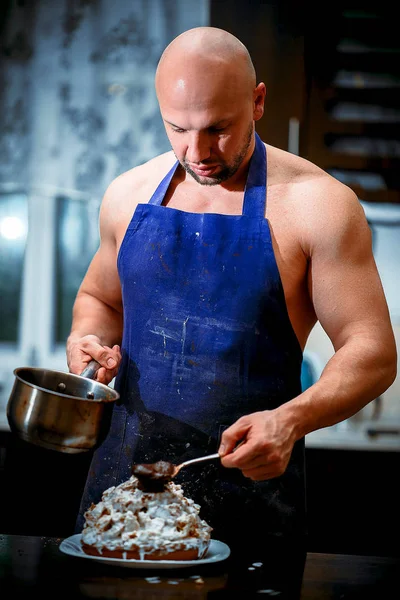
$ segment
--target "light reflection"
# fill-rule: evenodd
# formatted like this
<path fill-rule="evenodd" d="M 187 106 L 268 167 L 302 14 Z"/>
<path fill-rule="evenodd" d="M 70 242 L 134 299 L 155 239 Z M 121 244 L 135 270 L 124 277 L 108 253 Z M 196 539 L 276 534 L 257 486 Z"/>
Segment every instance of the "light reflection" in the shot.
<path fill-rule="evenodd" d="M 9 216 L 4 218 L 0 220 L 0 235 L 4 238 L 8 240 L 14 240 L 19 239 L 25 237 L 26 233 L 26 225 L 22 219 L 18 217 Z"/>

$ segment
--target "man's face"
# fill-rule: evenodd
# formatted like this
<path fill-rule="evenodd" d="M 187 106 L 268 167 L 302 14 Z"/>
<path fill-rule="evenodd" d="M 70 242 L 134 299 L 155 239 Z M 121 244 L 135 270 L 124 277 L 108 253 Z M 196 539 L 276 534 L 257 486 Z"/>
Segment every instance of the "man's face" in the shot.
<path fill-rule="evenodd" d="M 196 140 L 192 142 L 192 146 L 188 146 L 185 156 L 182 158 L 177 157 L 186 172 L 190 174 L 196 181 L 202 185 L 216 185 L 227 181 L 233 177 L 236 173 L 246 157 L 251 143 L 253 131 L 253 123 L 251 122 L 242 140 L 238 140 L 239 144 L 235 145 L 236 147 L 230 151 L 219 143 L 218 135 L 214 136 L 218 139 L 212 139 L 212 136 L 205 135 L 206 143 L 205 147 L 208 158 L 201 159 L 198 161 L 191 161 L 188 157 L 193 156 L 196 151 L 192 148 L 200 143 Z M 204 134 L 200 131 L 198 135 L 198 139 Z"/>
<path fill-rule="evenodd" d="M 250 98 L 243 95 L 234 102 L 228 94 L 214 94 L 207 90 L 202 93 L 198 86 L 196 90 L 177 90 L 176 94 L 161 99 L 160 107 L 169 140 L 175 155 L 184 169 L 198 184 L 211 186 L 220 184 L 232 178 L 251 154 L 254 125 L 252 110 L 253 105 Z"/>

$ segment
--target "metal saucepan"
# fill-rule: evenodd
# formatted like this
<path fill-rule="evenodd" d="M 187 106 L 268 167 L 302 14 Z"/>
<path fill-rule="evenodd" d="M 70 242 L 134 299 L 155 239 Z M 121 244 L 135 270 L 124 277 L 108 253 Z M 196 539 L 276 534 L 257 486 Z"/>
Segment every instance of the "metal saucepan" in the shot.
<path fill-rule="evenodd" d="M 11 431 L 24 440 L 43 447 L 65 453 L 80 453 L 94 449 L 103 441 L 109 428 L 113 404 L 119 397 L 118 392 L 106 385 L 92 380 L 100 365 L 95 361 L 91 361 L 83 372 L 79 375 L 31 367 L 21 367 L 14 370 L 15 380 L 7 406 L 7 417 Z"/>

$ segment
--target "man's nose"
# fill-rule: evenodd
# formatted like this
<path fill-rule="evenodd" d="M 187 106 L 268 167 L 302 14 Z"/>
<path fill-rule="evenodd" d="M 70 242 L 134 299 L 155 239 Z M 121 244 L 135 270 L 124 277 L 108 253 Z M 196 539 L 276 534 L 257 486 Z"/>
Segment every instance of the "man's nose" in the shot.
<path fill-rule="evenodd" d="M 210 157 L 211 152 L 210 143 L 210 138 L 208 134 L 204 132 L 199 132 L 195 131 L 191 132 L 186 153 L 186 161 L 190 163 L 200 163 L 206 160 Z"/>

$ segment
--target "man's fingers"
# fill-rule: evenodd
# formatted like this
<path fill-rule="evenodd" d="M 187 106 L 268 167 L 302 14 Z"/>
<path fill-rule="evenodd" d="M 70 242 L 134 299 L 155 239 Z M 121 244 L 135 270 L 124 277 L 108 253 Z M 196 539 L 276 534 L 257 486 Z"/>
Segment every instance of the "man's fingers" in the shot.
<path fill-rule="evenodd" d="M 117 359 L 114 352 L 109 348 L 103 347 L 99 347 L 102 349 L 96 352 L 93 356 L 101 366 L 107 369 L 114 369 L 117 365 Z"/>
<path fill-rule="evenodd" d="M 81 342 L 81 351 L 95 360 L 103 367 L 106 369 L 114 369 L 118 366 L 121 357 L 119 347 L 115 348 L 111 348 L 107 346 L 103 346 L 97 342 L 90 340 L 86 340 Z M 101 377 L 101 374 L 98 375 Z"/>
<path fill-rule="evenodd" d="M 230 453 L 221 458 L 222 465 L 228 468 L 251 469 L 257 468 L 265 464 L 265 457 L 259 454 L 255 454 L 255 450 L 254 445 L 249 440 L 240 445 L 237 450 L 235 449 Z"/>
<path fill-rule="evenodd" d="M 97 372 L 96 375 L 96 379 L 99 383 L 103 383 L 107 385 L 110 383 L 116 374 L 115 371 L 111 371 L 103 367 L 100 367 Z"/>
<path fill-rule="evenodd" d="M 221 442 L 218 451 L 221 457 L 231 453 L 237 445 L 245 440 L 247 432 L 250 430 L 251 425 L 239 419 L 239 420 L 223 432 L 221 438 Z"/>

